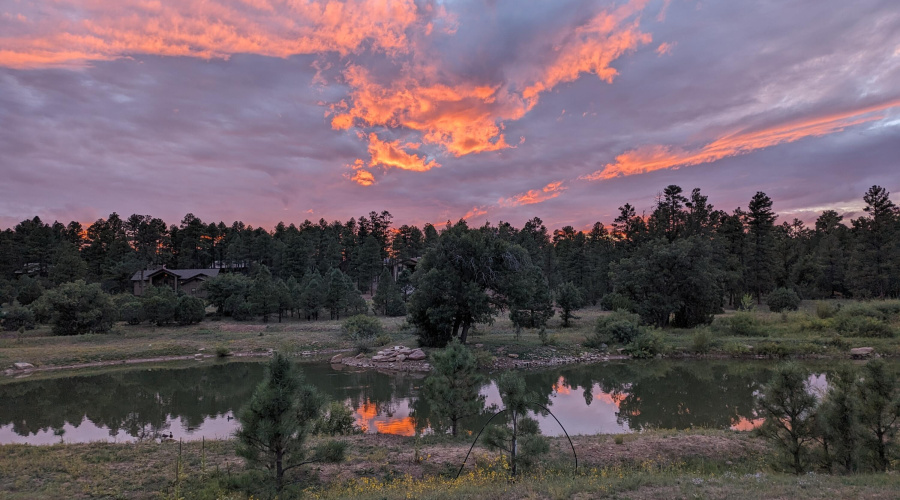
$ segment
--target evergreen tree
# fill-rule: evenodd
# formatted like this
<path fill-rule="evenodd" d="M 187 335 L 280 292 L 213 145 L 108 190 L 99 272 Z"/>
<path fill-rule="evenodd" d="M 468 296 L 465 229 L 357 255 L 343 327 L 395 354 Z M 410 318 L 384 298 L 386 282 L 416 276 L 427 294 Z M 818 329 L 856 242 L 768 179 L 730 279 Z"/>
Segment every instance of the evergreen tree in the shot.
<path fill-rule="evenodd" d="M 258 269 L 251 285 L 249 292 L 248 300 L 253 310 L 254 314 L 262 316 L 264 322 L 268 323 L 269 315 L 278 312 L 281 303 L 279 291 L 273 279 L 269 268 L 262 264 Z"/>
<path fill-rule="evenodd" d="M 582 293 L 572 282 L 566 282 L 558 287 L 555 298 L 557 306 L 561 309 L 561 316 L 563 323 L 563 327 L 569 327 L 571 319 L 580 319 L 572 313 L 584 306 L 584 301 Z"/>
<path fill-rule="evenodd" d="M 889 193 L 882 186 L 871 186 L 864 197 L 866 215 L 852 221 L 854 235 L 856 242 L 850 264 L 850 272 L 854 294 L 865 297 L 878 297 L 883 298 L 888 295 L 895 295 L 900 292 L 898 278 L 898 247 L 894 237 L 897 231 L 898 219 L 898 208 L 889 198 Z"/>
<path fill-rule="evenodd" d="M 425 380 L 424 395 L 431 403 L 432 411 L 442 417 L 450 420 L 452 436 L 458 436 L 458 422 L 462 419 L 479 415 L 484 407 L 485 397 L 478 392 L 484 383 L 484 377 L 478 373 L 476 360 L 470 349 L 453 339 L 444 350 L 432 352 L 431 359 L 434 369 Z"/>
<path fill-rule="evenodd" d="M 501 398 L 503 402 L 508 424 L 504 426 L 490 426 L 485 434 L 485 442 L 489 448 L 498 449 L 506 453 L 510 460 L 511 475 L 516 477 L 519 464 L 530 465 L 536 457 L 549 451 L 549 445 L 546 439 L 540 435 L 540 431 L 537 421 L 528 415 L 529 407 L 534 401 L 534 395 L 528 392 L 523 378 L 517 372 L 505 372 L 500 375 L 497 383 Z"/>
<path fill-rule="evenodd" d="M 746 273 L 745 282 L 756 298 L 758 304 L 762 304 L 762 296 L 773 288 L 775 284 L 773 272 L 776 260 L 775 245 L 775 229 L 774 222 L 777 216 L 772 211 L 772 200 L 762 192 L 757 192 L 749 203 L 746 217 L 748 233 L 747 244 Z"/>
<path fill-rule="evenodd" d="M 788 468 L 798 475 L 806 470 L 809 452 L 807 444 L 815 437 L 815 414 L 817 403 L 816 397 L 808 390 L 807 383 L 809 372 L 794 364 L 788 364 L 779 367 L 769 384 L 762 389 L 761 394 L 757 399 L 758 412 L 765 420 L 760 429 L 761 433 L 772 441 L 781 452 L 786 456 Z"/>
<path fill-rule="evenodd" d="M 325 461 L 337 462 L 343 460 L 346 446 L 341 443 L 335 443 L 318 448 L 311 455 L 306 442 L 322 414 L 325 400 L 312 385 L 306 384 L 302 375 L 284 355 L 276 352 L 268 366 L 266 377 L 257 387 L 247 405 L 240 410 L 238 417 L 241 427 L 236 434 L 238 441 L 236 449 L 238 455 L 248 460 L 251 464 L 262 465 L 272 473 L 278 492 L 282 490 L 284 483 L 284 475 L 289 470 L 312 462 Z"/>
<path fill-rule="evenodd" d="M 850 473 L 858 470 L 858 450 L 861 430 L 860 425 L 860 402 L 856 385 L 857 375 L 855 370 L 844 370 L 830 376 L 828 390 L 819 407 L 817 414 L 817 418 L 826 456 L 826 460 L 833 469 L 835 465 L 843 472 Z"/>
<path fill-rule="evenodd" d="M 404 316 L 406 313 L 406 309 L 400 289 L 394 281 L 390 271 L 386 267 L 379 278 L 377 290 L 373 298 L 374 307 L 376 311 L 386 316 Z"/>
<path fill-rule="evenodd" d="M 900 420 L 900 387 L 895 376 L 889 373 L 886 364 L 881 360 L 872 360 L 864 366 L 859 386 L 860 410 L 859 418 L 862 430 L 862 442 L 875 470 L 884 471 L 890 466 L 891 460 L 896 452 L 897 444 L 894 439 L 897 433 L 897 425 Z"/>
<path fill-rule="evenodd" d="M 335 268 L 330 270 L 327 277 L 327 282 L 323 299 L 323 307 L 328 310 L 332 320 L 340 319 L 340 315 L 348 307 L 348 297 L 349 293 L 347 279 L 340 270 Z"/>
<path fill-rule="evenodd" d="M 325 294 L 327 290 L 322 276 L 315 270 L 310 275 L 301 295 L 300 304 L 300 309 L 308 320 L 318 320 L 319 311 L 324 307 Z"/>

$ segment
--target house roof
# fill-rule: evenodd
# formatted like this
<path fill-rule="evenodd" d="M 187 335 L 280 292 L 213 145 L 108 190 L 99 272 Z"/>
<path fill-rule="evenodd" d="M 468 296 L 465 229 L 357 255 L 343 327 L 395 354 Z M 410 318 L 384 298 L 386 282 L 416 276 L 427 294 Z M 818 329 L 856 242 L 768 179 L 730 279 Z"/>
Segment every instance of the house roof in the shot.
<path fill-rule="evenodd" d="M 162 269 L 148 270 L 144 270 L 143 279 L 146 280 L 155 275 L 165 272 L 176 275 L 182 280 L 188 280 L 196 278 L 200 276 L 205 276 L 211 278 L 216 277 L 219 273 L 219 268 L 205 269 L 174 269 L 160 268 Z M 132 276 L 131 281 L 141 281 L 141 272 L 139 271 Z"/>

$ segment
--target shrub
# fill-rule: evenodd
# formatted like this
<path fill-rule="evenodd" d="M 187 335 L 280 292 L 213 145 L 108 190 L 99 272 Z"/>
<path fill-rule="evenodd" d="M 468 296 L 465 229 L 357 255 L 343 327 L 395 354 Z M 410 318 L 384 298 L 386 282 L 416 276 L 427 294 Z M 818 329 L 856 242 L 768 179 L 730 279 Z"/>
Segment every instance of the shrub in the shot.
<path fill-rule="evenodd" d="M 138 325 L 146 319 L 143 306 L 141 299 L 131 294 L 126 293 L 114 296 L 113 301 L 118 313 L 118 319 L 125 322 L 130 325 Z"/>
<path fill-rule="evenodd" d="M 21 329 L 33 329 L 35 325 L 35 315 L 31 310 L 16 304 L 5 309 L 0 317 L 2 320 L 2 326 L 5 331 L 15 331 Z"/>
<path fill-rule="evenodd" d="M 664 336 L 660 331 L 646 331 L 640 334 L 630 343 L 626 346 L 624 352 L 637 359 L 647 359 L 652 358 L 659 354 L 664 354 L 666 345 L 664 340 Z"/>
<path fill-rule="evenodd" d="M 816 309 L 816 314 L 819 319 L 828 319 L 835 316 L 840 309 L 839 304 L 835 304 L 823 301 L 817 301 L 815 311 Z"/>
<path fill-rule="evenodd" d="M 744 312 L 738 312 L 730 316 L 721 320 L 725 328 L 725 332 L 730 335 L 737 336 L 767 336 L 767 332 L 762 327 L 759 321 L 752 313 Z"/>
<path fill-rule="evenodd" d="M 116 317 L 115 308 L 109 295 L 102 291 L 99 284 L 88 284 L 82 280 L 64 284 L 45 293 L 41 300 L 51 316 L 50 320 L 53 325 L 53 332 L 58 335 L 71 335 L 87 333 L 102 333 L 110 330 Z"/>
<path fill-rule="evenodd" d="M 801 301 L 799 296 L 793 290 L 786 288 L 777 288 L 766 296 L 766 302 L 770 310 L 777 313 L 784 311 L 794 311 L 798 309 Z"/>
<path fill-rule="evenodd" d="M 862 337 L 889 338 L 894 336 L 894 331 L 889 325 L 882 321 L 871 317 L 856 317 L 851 320 L 851 324 L 856 336 Z"/>
<path fill-rule="evenodd" d="M 633 311 L 635 307 L 634 301 L 622 294 L 614 292 L 605 295 L 600 301 L 601 306 L 606 310 L 613 311 Z"/>
<path fill-rule="evenodd" d="M 738 309 L 742 311 L 751 312 L 755 309 L 755 302 L 751 294 L 744 294 L 741 298 L 739 305 L 738 304 Z"/>
<path fill-rule="evenodd" d="M 338 401 L 332 401 L 327 405 L 324 415 L 316 422 L 315 429 L 316 433 L 332 436 L 341 435 L 347 435 L 359 433 L 360 429 L 355 425 L 355 418 L 352 410 L 343 403 Z"/>
<path fill-rule="evenodd" d="M 729 342 L 723 346 L 723 350 L 729 355 L 733 357 L 739 357 L 747 355 L 751 352 L 751 348 L 744 344 L 737 342 Z"/>
<path fill-rule="evenodd" d="M 759 343 L 756 348 L 756 353 L 762 356 L 781 358 L 788 356 L 790 353 L 790 349 L 785 344 L 778 342 L 772 342 L 768 341 Z"/>
<path fill-rule="evenodd" d="M 175 321 L 178 303 L 178 297 L 172 289 L 166 286 L 155 287 L 157 286 L 146 288 L 143 298 L 144 316 L 152 323 L 161 326 Z"/>
<path fill-rule="evenodd" d="M 710 331 L 706 328 L 699 328 L 694 333 L 691 340 L 691 347 L 693 351 L 698 354 L 705 354 L 709 353 L 713 345 L 713 337 Z"/>
<path fill-rule="evenodd" d="M 623 311 L 617 311 L 610 314 L 602 316 L 598 319 L 595 327 L 595 339 L 603 343 L 615 342 L 625 344 L 629 343 L 635 339 L 644 330 L 640 325 L 640 317 L 636 314 Z"/>
<path fill-rule="evenodd" d="M 360 314 L 349 318 L 342 323 L 342 331 L 354 344 L 355 348 L 361 352 L 369 352 L 374 347 L 376 338 L 383 334 L 383 328 L 381 322 L 376 318 Z"/>
<path fill-rule="evenodd" d="M 391 334 L 387 333 L 382 333 L 375 338 L 374 344 L 377 346 L 384 346 L 389 344 L 393 342 L 393 338 Z"/>
<path fill-rule="evenodd" d="M 205 304 L 203 300 L 199 298 L 185 295 L 178 298 L 176 305 L 175 320 L 181 325 L 187 325 L 201 322 L 205 315 Z"/>
<path fill-rule="evenodd" d="M 232 355 L 232 354 L 229 348 L 225 346 L 218 346 L 215 351 L 216 356 L 220 358 L 228 357 Z"/>

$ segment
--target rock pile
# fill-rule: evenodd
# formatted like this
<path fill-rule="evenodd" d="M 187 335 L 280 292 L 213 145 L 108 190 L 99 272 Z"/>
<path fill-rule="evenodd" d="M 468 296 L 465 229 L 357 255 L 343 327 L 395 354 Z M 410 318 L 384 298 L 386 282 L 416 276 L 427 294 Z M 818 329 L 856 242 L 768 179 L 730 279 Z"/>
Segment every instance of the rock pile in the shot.
<path fill-rule="evenodd" d="M 376 355 L 372 357 L 372 361 L 376 363 L 389 363 L 402 362 L 407 360 L 414 361 L 420 361 L 426 359 L 426 354 L 420 349 L 413 349 L 403 346 L 395 346 L 391 348 L 379 351 Z"/>

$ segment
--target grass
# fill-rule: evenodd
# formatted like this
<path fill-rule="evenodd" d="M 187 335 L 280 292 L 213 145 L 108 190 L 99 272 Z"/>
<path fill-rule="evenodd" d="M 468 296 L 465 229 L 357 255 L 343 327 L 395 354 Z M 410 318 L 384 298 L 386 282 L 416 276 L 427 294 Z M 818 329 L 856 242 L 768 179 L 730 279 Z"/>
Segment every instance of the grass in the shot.
<path fill-rule="evenodd" d="M 661 430 L 625 435 L 621 442 L 605 435 L 573 437 L 579 456 L 579 471 L 573 474 L 570 450 L 564 438 L 551 438 L 551 452 L 541 464 L 513 481 L 508 478 L 508 463 L 497 454 L 478 447 L 459 480 L 454 476 L 469 444 L 465 438 L 456 439 L 446 436 L 407 437 L 380 435 L 351 436 L 348 460 L 342 464 L 311 466 L 290 475 L 293 485 L 283 498 L 358 499 L 406 498 L 427 499 L 476 498 L 798 498 L 895 498 L 900 479 L 896 474 L 837 476 L 811 474 L 798 477 L 771 472 L 766 466 L 767 444 L 750 433 L 712 430 L 673 431 Z M 36 498 L 235 499 L 268 498 L 261 475 L 246 472 L 242 461 L 235 457 L 233 440 L 198 443 L 76 444 L 45 446 L 0 445 L 0 497 L 12 500 Z"/>
<path fill-rule="evenodd" d="M 282 323 L 242 322 L 209 320 L 187 327 L 166 327 L 117 325 L 112 333 L 61 337 L 52 335 L 46 325 L 22 335 L 12 332 L 0 334 L 0 369 L 22 360 L 40 367 L 65 366 L 93 363 L 192 355 L 198 353 L 264 354 L 272 349 L 296 355 L 324 351 L 322 357 L 334 349 L 354 349 L 352 342 L 340 335 L 341 321 L 308 321 L 287 317 Z M 691 329 L 662 329 L 665 354 L 677 356 L 752 357 L 848 357 L 852 347 L 872 347 L 881 355 L 900 356 L 900 301 L 877 301 L 869 302 L 835 301 L 821 302 L 805 301 L 798 312 L 770 313 L 764 307 L 754 312 L 728 311 L 717 316 L 712 325 Z M 579 356 L 598 351 L 584 347 L 599 317 L 609 314 L 596 306 L 577 311 L 578 317 L 569 328 L 563 328 L 558 318 L 551 319 L 546 332 L 552 343 L 543 342 L 537 329 L 526 329 L 518 333 L 505 315 L 500 315 L 491 325 L 479 325 L 470 333 L 469 344 L 477 347 L 483 363 L 489 365 L 494 360 L 544 360 Z M 393 344 L 416 345 L 416 337 L 403 318 L 379 318 Z M 610 345 L 612 355 L 622 346 Z"/>

